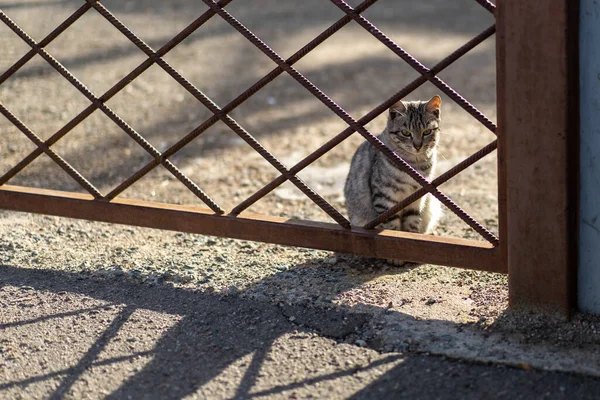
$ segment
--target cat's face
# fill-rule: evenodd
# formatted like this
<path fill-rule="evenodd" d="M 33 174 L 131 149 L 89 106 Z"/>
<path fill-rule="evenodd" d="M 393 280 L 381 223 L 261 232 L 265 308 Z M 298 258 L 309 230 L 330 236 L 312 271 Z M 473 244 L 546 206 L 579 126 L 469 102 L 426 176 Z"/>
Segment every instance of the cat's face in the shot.
<path fill-rule="evenodd" d="M 439 96 L 434 96 L 428 101 L 404 102 L 399 102 L 390 109 L 388 120 L 387 130 L 392 146 L 402 153 L 406 153 L 417 156 L 421 155 L 425 156 L 430 155 L 435 148 L 438 142 L 440 133 L 440 110 L 441 100 Z"/>

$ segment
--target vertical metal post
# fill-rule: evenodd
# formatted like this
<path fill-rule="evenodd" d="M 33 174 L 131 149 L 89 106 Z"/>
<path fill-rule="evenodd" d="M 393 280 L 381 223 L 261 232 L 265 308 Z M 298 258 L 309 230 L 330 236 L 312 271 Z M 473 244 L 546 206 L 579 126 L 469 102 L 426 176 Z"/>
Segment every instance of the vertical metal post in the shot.
<path fill-rule="evenodd" d="M 578 123 L 577 34 L 578 1 L 566 0 L 547 0 L 543 2 L 533 2 L 518 0 L 503 0 L 498 2 L 497 19 L 500 198 L 501 202 L 500 213 L 501 240 L 509 272 L 509 298 L 511 307 L 560 314 L 568 317 L 575 303 L 575 276 L 577 260 Z"/>
<path fill-rule="evenodd" d="M 578 306 L 582 311 L 600 314 L 600 165 L 598 161 L 600 157 L 600 4 L 593 0 L 581 0 L 580 27 L 580 99 L 581 136 L 580 151 L 581 156 L 580 169 L 581 188 L 580 195 L 579 265 L 578 274 Z"/>

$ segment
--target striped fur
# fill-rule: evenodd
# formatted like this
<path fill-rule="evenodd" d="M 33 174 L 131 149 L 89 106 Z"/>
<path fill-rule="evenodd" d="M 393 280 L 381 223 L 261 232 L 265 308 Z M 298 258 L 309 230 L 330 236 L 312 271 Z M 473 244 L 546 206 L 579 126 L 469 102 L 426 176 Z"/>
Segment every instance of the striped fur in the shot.
<path fill-rule="evenodd" d="M 354 226 L 363 226 L 391 207 L 405 198 L 420 187 L 414 180 L 398 168 L 369 142 L 364 142 L 357 150 L 353 157 L 344 190 L 349 218 Z M 436 166 L 437 154 L 437 146 L 440 134 L 440 96 L 435 96 L 428 101 L 399 102 L 390 109 L 386 129 L 377 137 L 408 163 L 428 179 L 432 178 Z M 437 199 L 428 194 L 417 201 L 409 205 L 379 227 L 419 233 L 430 233 L 437 223 L 441 214 L 441 206 Z"/>

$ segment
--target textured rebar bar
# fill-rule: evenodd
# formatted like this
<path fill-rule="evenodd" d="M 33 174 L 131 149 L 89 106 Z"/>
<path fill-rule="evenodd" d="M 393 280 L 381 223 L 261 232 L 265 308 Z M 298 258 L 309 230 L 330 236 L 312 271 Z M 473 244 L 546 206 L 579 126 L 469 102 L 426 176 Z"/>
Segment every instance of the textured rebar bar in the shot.
<path fill-rule="evenodd" d="M 154 158 L 159 159 L 162 155 L 155 148 L 116 114 L 98 98 L 81 82 L 75 77 L 59 62 L 46 51 L 42 48 L 4 13 L 0 9 L 0 19 L 19 36 L 66 79 L 87 98 L 101 110 L 116 124 L 122 129 Z M 167 169 L 191 191 L 216 213 L 224 213 L 224 210 L 219 206 L 193 182 L 180 171 L 170 161 L 166 160 L 162 163 Z M 96 1 L 89 1 L 93 7 Z"/>
<path fill-rule="evenodd" d="M 493 151 L 497 148 L 497 140 L 495 140 L 487 145 L 435 179 L 431 182 L 433 186 L 437 187 L 449 180 Z M 371 229 L 393 217 L 396 213 L 428 193 L 424 188 L 420 188 L 404 199 L 369 222 L 363 227 L 366 229 Z"/>
<path fill-rule="evenodd" d="M 102 197 L 102 195 L 97 188 L 93 185 L 66 161 L 53 150 L 48 147 L 41 139 L 13 114 L 0 102 L 0 112 L 39 148 L 46 154 L 61 168 L 71 176 L 74 180 L 94 197 L 97 199 Z"/>
<path fill-rule="evenodd" d="M 346 15 L 340 19 L 299 50 L 286 60 L 287 65 L 292 65 L 298 61 L 353 19 L 350 16 Z M 278 66 L 233 100 L 222 108 L 223 113 L 228 114 L 282 73 L 284 69 Z M 163 156 L 168 158 L 180 150 L 209 128 L 220 119 L 214 114 L 169 148 L 163 152 Z M 151 161 L 128 178 L 117 188 L 107 195 L 108 198 L 113 198 L 133 184 L 156 166 Z M 355 8 L 362 12 L 375 3 L 378 0 L 366 0 Z M 213 9 L 209 9 L 214 13 Z"/>
<path fill-rule="evenodd" d="M 45 47 L 76 21 L 92 7 L 86 2 L 77 10 L 56 28 L 38 43 L 41 48 Z M 34 49 L 31 49 L 0 76 L 0 85 L 20 69 L 24 65 L 37 53 Z"/>
<path fill-rule="evenodd" d="M 494 14 L 496 9 L 496 6 L 488 0 L 475 0 L 475 1 L 491 13 Z"/>
<path fill-rule="evenodd" d="M 149 57 L 154 59 L 157 64 L 191 94 L 245 141 L 267 161 L 272 165 L 281 173 L 287 176 L 289 180 L 314 202 L 333 219 L 343 227 L 349 229 L 350 225 L 349 221 L 324 199 L 309 187 L 306 183 L 296 176 L 289 173 L 288 169 L 271 153 L 267 150 L 250 134 L 243 128 L 232 118 L 223 112 L 221 108 L 190 82 L 180 74 L 168 63 L 155 53 L 153 49 L 138 37 L 117 18 L 101 4 L 88 0 L 93 7 L 116 28 Z M 164 162 L 169 163 L 166 159 Z"/>
<path fill-rule="evenodd" d="M 215 13 L 213 10 L 209 9 L 185 28 L 171 40 L 160 48 L 156 53 L 163 56 L 167 53 L 212 17 Z M 148 58 L 137 67 L 109 89 L 100 98 L 101 102 L 106 102 L 120 91 L 146 70 L 155 63 L 153 59 Z M 49 138 L 45 141 L 46 145 L 51 146 L 63 137 L 75 127 L 95 111 L 98 107 L 96 103 L 93 103 L 85 109 Z M 37 158 L 42 152 L 38 147 L 36 149 L 3 175 L 0 178 L 0 185 L 4 184 Z M 218 4 L 225 6 L 233 0 L 221 0 Z M 85 3 L 86 8 L 91 8 L 90 3 Z M 131 183 L 122 189 L 124 190 L 132 184 Z M 109 200 L 115 196 L 107 197 Z M 35 50 L 32 49 L 35 55 Z"/>
<path fill-rule="evenodd" d="M 376 137 L 359 124 L 344 110 L 336 103 L 327 96 L 294 68 L 286 64 L 284 60 L 273 50 L 224 9 L 220 8 L 213 0 L 203 0 L 207 5 L 215 10 L 221 17 L 270 58 L 279 65 L 290 75 L 348 124 L 352 126 L 395 164 L 440 201 L 466 223 L 492 244 L 497 245 L 499 239 L 489 231 L 449 198 L 441 192 L 417 171 Z"/>
<path fill-rule="evenodd" d="M 398 92 L 365 115 L 356 122 L 363 126 L 367 124 L 387 110 L 395 103 L 415 90 L 428 80 L 421 75 Z M 349 137 L 356 130 L 350 126 L 331 139 L 291 168 L 290 171 L 296 174 L 302 170 Z M 442 60 L 431 69 L 432 73 L 439 73 L 448 66 L 479 44 L 495 33 L 495 25 L 493 25 L 469 41 Z M 243 201 L 230 212 L 234 215 L 239 214 L 283 183 L 288 179 L 281 175 Z"/>
<path fill-rule="evenodd" d="M 424 76 L 433 84 L 471 115 L 490 130 L 495 133 L 496 129 L 496 125 L 481 112 L 438 77 L 431 73 L 432 72 L 388 37 L 368 20 L 357 12 L 343 0 L 331 0 L 336 6 L 349 15 L 367 31 L 402 59 L 420 74 Z"/>

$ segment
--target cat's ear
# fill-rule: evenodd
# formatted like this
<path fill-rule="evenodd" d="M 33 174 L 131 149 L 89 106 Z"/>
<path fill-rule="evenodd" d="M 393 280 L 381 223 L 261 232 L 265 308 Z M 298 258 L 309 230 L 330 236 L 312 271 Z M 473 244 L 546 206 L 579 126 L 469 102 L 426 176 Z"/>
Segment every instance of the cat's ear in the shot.
<path fill-rule="evenodd" d="M 440 118 L 440 114 L 441 98 L 437 95 L 435 95 L 428 101 L 425 107 L 425 111 L 432 113 L 436 118 Z"/>
<path fill-rule="evenodd" d="M 406 113 L 406 108 L 405 104 L 401 101 L 398 101 L 398 102 L 391 106 L 389 110 L 391 120 L 401 115 Z"/>

